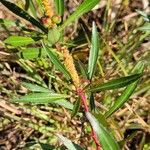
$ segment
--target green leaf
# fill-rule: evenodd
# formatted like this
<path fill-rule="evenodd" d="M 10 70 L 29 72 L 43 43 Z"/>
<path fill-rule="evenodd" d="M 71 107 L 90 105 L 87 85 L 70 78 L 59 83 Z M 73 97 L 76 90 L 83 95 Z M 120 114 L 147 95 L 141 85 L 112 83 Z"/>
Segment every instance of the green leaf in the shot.
<path fill-rule="evenodd" d="M 16 36 L 11 36 L 7 38 L 4 42 L 4 43 L 9 44 L 13 46 L 23 46 L 34 43 L 36 42 L 30 37 Z"/>
<path fill-rule="evenodd" d="M 37 11 L 34 5 L 33 0 L 29 0 L 29 8 L 31 11 L 35 19 L 36 18 L 37 19 L 38 18 L 37 13 Z"/>
<path fill-rule="evenodd" d="M 17 54 L 20 58 L 30 60 L 44 56 L 46 56 L 46 53 L 44 49 L 42 48 L 25 48 L 27 49 L 23 49 L 20 53 L 19 51 Z"/>
<path fill-rule="evenodd" d="M 88 96 L 89 98 L 89 102 L 90 106 L 89 104 L 91 111 L 94 110 L 95 110 L 96 106 L 95 105 L 95 101 L 94 96 L 92 92 L 90 92 Z"/>
<path fill-rule="evenodd" d="M 79 60 L 78 59 L 78 64 L 80 71 L 81 74 L 83 78 L 87 79 L 87 71 L 85 65 Z"/>
<path fill-rule="evenodd" d="M 93 129 L 96 133 L 99 140 L 103 149 L 104 150 L 120 150 L 119 146 L 116 141 L 109 132 L 107 128 L 106 128 L 99 122 L 98 121 L 93 115 L 88 112 L 86 112 L 86 116 L 90 123 Z"/>
<path fill-rule="evenodd" d="M 73 110 L 73 104 L 68 101 L 63 99 L 64 100 L 60 100 L 54 101 L 54 104 L 56 104 L 63 107 L 68 109 Z"/>
<path fill-rule="evenodd" d="M 65 67 L 57 57 L 58 56 L 54 55 L 54 53 L 49 49 L 48 49 L 44 43 L 42 43 L 43 47 L 47 53 L 48 56 L 57 69 L 59 69 L 59 71 L 60 71 L 69 79 L 70 79 L 70 75 L 68 71 L 67 71 Z"/>
<path fill-rule="evenodd" d="M 94 70 L 96 66 L 96 61 L 97 63 L 99 48 L 100 50 L 99 43 L 100 42 L 99 39 L 97 29 L 95 23 L 96 22 L 93 22 L 92 33 L 91 47 L 90 52 L 89 58 L 88 69 L 88 78 L 91 80 L 94 73 Z"/>
<path fill-rule="evenodd" d="M 5 25 L 7 27 L 9 27 L 16 26 L 15 22 L 10 20 L 4 19 L 0 19 L 0 24 Z"/>
<path fill-rule="evenodd" d="M 54 29 L 49 30 L 48 35 L 48 39 L 49 43 L 53 45 L 54 44 L 58 42 L 60 38 L 61 33 L 60 32 L 57 28 L 52 28 Z"/>
<path fill-rule="evenodd" d="M 113 105 L 105 114 L 106 118 L 110 117 L 113 113 L 123 106 L 126 101 L 130 99 L 128 98 L 132 95 L 136 88 L 139 80 L 138 80 L 133 83 L 127 86 L 125 90 L 123 92 L 120 97 L 119 96 Z M 132 72 L 141 74 L 143 72 L 144 68 L 144 63 L 142 62 L 138 62 L 136 66 L 134 68 Z"/>
<path fill-rule="evenodd" d="M 97 92 L 107 90 L 113 90 L 111 89 L 121 88 L 126 86 L 130 84 L 139 79 L 142 75 L 143 74 L 133 74 L 135 75 L 125 76 L 127 77 L 122 77 L 117 79 L 113 79 L 105 83 L 101 84 L 96 87 L 91 88 L 89 91 L 92 92 Z"/>
<path fill-rule="evenodd" d="M 18 99 L 16 99 L 16 98 L 11 101 L 15 102 L 19 102 L 30 103 L 28 102 L 32 103 L 43 104 L 48 103 L 52 103 L 57 100 L 61 100 L 67 97 L 68 96 L 64 94 L 50 93 L 32 93 L 34 94 L 29 94 L 21 97 Z"/>
<path fill-rule="evenodd" d="M 36 84 L 29 83 L 25 82 L 21 82 L 23 83 L 21 84 L 29 90 L 33 92 L 41 92 L 45 93 L 46 92 L 50 92 L 50 90 L 44 87 L 40 86 Z"/>
<path fill-rule="evenodd" d="M 63 16 L 64 12 L 64 0 L 55 0 L 56 9 L 57 13 L 59 16 Z"/>
<path fill-rule="evenodd" d="M 95 7 L 93 6 L 96 6 L 100 0 L 84 0 L 82 4 L 78 6 L 78 7 L 75 11 L 63 24 L 60 28 L 60 30 L 62 30 L 72 22 L 79 18 L 80 16 L 89 11 L 93 8 Z"/>
<path fill-rule="evenodd" d="M 108 127 L 108 124 L 106 119 L 104 115 L 100 112 L 96 112 L 92 113 L 99 123 L 103 125 L 104 127 Z"/>
<path fill-rule="evenodd" d="M 58 137 L 61 141 L 66 147 L 68 150 L 83 150 L 80 146 L 74 143 L 70 140 L 63 136 L 59 134 L 57 134 Z"/>
<path fill-rule="evenodd" d="M 32 24 L 39 28 L 44 32 L 47 33 L 48 31 L 48 29 L 46 28 L 39 22 L 31 16 L 25 11 L 13 3 L 10 2 L 5 0 L 0 0 L 1 3 L 11 11 L 18 16 L 19 16 L 28 21 Z"/>
<path fill-rule="evenodd" d="M 145 23 L 144 25 L 136 29 L 143 31 L 150 31 L 150 23 Z"/>
<path fill-rule="evenodd" d="M 73 108 L 72 115 L 71 114 L 72 118 L 76 116 L 80 108 L 81 102 L 81 100 L 79 98 L 75 103 Z"/>

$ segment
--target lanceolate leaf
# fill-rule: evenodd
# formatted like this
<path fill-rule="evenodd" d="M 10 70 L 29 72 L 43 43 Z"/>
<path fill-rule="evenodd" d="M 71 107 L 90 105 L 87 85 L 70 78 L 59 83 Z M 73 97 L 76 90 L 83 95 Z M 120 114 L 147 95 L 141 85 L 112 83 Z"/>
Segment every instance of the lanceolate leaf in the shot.
<path fill-rule="evenodd" d="M 67 71 L 65 67 L 57 57 L 58 56 L 54 55 L 54 53 L 43 44 L 45 43 L 42 43 L 43 47 L 47 53 L 48 56 L 57 69 L 58 69 L 63 73 L 64 73 L 65 76 L 69 79 L 70 79 L 70 75 L 68 71 Z"/>
<path fill-rule="evenodd" d="M 62 30 L 72 22 L 74 21 L 79 17 L 85 13 L 89 11 L 93 8 L 95 8 L 93 7 L 97 5 L 100 0 L 84 0 L 84 2 L 80 5 L 78 7 L 75 11 L 64 23 L 60 28 L 60 30 Z"/>
<path fill-rule="evenodd" d="M 58 137 L 61 141 L 67 148 L 69 150 L 83 150 L 80 146 L 74 143 L 70 140 L 63 136 L 59 134 L 57 134 Z"/>
<path fill-rule="evenodd" d="M 130 99 L 129 98 L 133 93 L 137 86 L 139 80 L 138 80 L 133 83 L 127 86 L 125 90 L 123 92 L 121 96 L 119 97 L 118 98 L 113 105 L 108 111 L 108 112 L 105 113 L 105 116 L 108 117 L 110 116 L 116 111 L 123 106 L 126 101 Z M 142 73 L 144 69 L 144 64 L 143 62 L 139 62 L 135 67 L 132 72 L 137 73 Z"/>
<path fill-rule="evenodd" d="M 50 93 L 32 93 L 34 94 L 29 94 L 21 97 L 18 99 L 14 99 L 11 101 L 16 102 L 20 102 L 29 103 L 29 102 L 33 103 L 42 104 L 47 103 L 51 103 L 58 100 L 61 100 L 67 97 L 68 96 L 64 94 Z"/>
<path fill-rule="evenodd" d="M 10 2 L 6 0 L 0 0 L 1 3 L 11 11 L 17 15 L 18 16 L 22 17 L 22 18 L 27 20 L 28 21 L 32 24 L 39 28 L 46 33 L 49 31 L 39 22 L 27 13 L 22 9 L 13 3 Z"/>
<path fill-rule="evenodd" d="M 105 116 L 108 117 L 111 115 L 120 108 L 124 105 L 124 104 L 129 98 L 132 94 L 136 88 L 138 83 L 138 81 L 135 82 L 130 85 L 125 89 L 120 97 L 115 101 L 114 105 L 110 108 L 108 112 L 105 113 Z"/>
<path fill-rule="evenodd" d="M 89 121 L 93 129 L 96 133 L 99 140 L 103 149 L 104 150 L 120 150 L 119 146 L 116 141 L 104 126 L 99 122 L 98 121 L 93 115 L 88 112 L 86 114 L 87 118 Z"/>
<path fill-rule="evenodd" d="M 96 87 L 90 89 L 89 91 L 93 92 L 97 92 L 101 91 L 114 89 L 124 87 L 130 84 L 139 79 L 142 75 L 141 72 L 140 74 L 136 74 L 124 77 L 123 77 L 116 79 L 111 80 L 105 83 L 101 84 Z"/>
<path fill-rule="evenodd" d="M 92 37 L 91 46 L 89 58 L 88 69 L 88 77 L 91 81 L 94 72 L 94 68 L 95 69 L 98 56 L 99 48 L 100 50 L 99 43 L 100 42 L 99 39 L 97 29 L 95 23 L 96 22 L 93 22 L 92 33 Z"/>
<path fill-rule="evenodd" d="M 4 43 L 9 44 L 13 46 L 23 46 L 34 43 L 36 42 L 30 37 L 16 36 L 11 36 L 7 38 L 4 42 Z"/>

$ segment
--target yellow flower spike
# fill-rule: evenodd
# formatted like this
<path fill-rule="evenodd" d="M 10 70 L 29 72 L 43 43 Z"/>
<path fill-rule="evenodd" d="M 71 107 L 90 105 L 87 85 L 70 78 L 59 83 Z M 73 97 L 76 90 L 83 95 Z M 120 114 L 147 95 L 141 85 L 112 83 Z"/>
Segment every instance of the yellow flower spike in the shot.
<path fill-rule="evenodd" d="M 74 63 L 72 56 L 70 55 L 68 49 L 65 47 L 63 47 L 62 50 L 63 50 L 64 58 L 64 63 L 66 68 L 70 74 L 73 82 L 76 88 L 78 88 L 80 85 L 80 80 L 76 69 Z"/>
<path fill-rule="evenodd" d="M 51 18 L 54 14 L 53 7 L 52 3 L 48 0 L 43 0 L 43 4 L 45 9 L 46 16 L 49 18 Z"/>

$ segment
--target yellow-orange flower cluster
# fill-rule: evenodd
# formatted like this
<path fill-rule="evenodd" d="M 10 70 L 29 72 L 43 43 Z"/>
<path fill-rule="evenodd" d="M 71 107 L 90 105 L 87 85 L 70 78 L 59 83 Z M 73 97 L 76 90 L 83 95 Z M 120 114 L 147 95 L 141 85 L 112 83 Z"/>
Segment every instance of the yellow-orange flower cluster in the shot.
<path fill-rule="evenodd" d="M 76 69 L 74 63 L 72 56 L 70 55 L 68 49 L 65 47 L 63 47 L 62 50 L 63 50 L 64 58 L 64 63 L 66 68 L 70 74 L 73 82 L 76 88 L 78 88 L 80 85 L 80 80 Z"/>
<path fill-rule="evenodd" d="M 52 18 L 54 14 L 54 12 L 52 3 L 48 0 L 43 0 L 43 4 L 45 9 L 46 16 L 49 18 Z"/>

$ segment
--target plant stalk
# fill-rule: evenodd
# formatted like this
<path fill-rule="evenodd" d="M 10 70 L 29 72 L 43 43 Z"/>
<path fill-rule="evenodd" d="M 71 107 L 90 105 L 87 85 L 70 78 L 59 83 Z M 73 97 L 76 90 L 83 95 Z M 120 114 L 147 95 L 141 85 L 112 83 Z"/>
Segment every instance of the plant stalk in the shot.
<path fill-rule="evenodd" d="M 76 90 L 79 97 L 80 97 L 83 104 L 83 105 L 85 112 L 89 112 L 89 108 L 87 103 L 87 99 L 84 91 L 82 90 L 84 89 L 78 88 Z M 101 150 L 101 147 L 98 138 L 97 140 L 97 136 L 96 133 L 93 129 L 91 125 L 92 131 L 92 137 L 96 145 L 96 150 Z"/>

